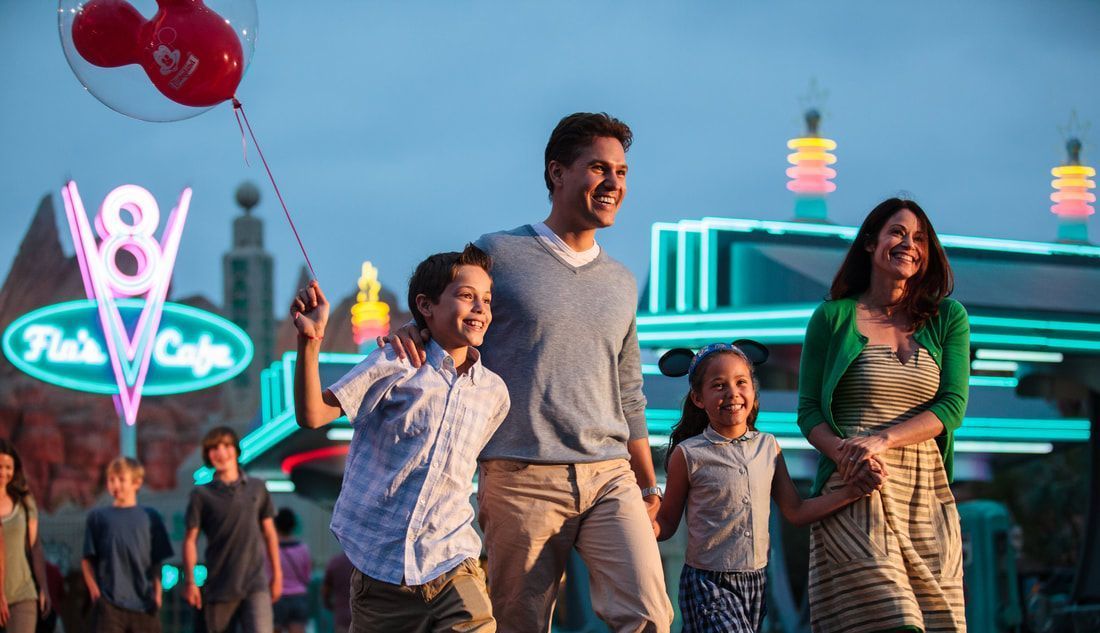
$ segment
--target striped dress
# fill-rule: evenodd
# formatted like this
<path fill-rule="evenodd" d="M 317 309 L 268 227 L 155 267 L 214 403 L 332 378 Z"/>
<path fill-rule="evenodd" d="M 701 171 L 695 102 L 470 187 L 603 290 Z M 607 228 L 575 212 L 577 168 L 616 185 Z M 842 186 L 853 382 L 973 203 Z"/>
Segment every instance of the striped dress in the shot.
<path fill-rule="evenodd" d="M 882 491 L 869 495 L 812 526 L 809 580 L 812 631 L 861 633 L 905 629 L 933 632 L 965 632 L 961 537 L 959 516 L 935 438 L 920 443 L 890 450 L 882 456 L 890 474 Z M 888 345 L 868 345 L 849 368 L 836 388 L 833 404 L 834 420 L 847 437 L 872 433 L 909 419 L 928 408 L 938 389 L 940 369 L 925 349 L 919 347 L 904 365 Z M 839 474 L 834 473 L 823 489 L 830 491 L 844 484 Z"/>

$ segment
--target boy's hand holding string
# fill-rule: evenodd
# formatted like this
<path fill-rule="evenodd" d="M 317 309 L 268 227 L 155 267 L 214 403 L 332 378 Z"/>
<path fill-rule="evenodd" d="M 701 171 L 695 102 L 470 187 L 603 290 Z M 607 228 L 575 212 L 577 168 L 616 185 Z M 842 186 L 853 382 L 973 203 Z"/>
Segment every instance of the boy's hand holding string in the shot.
<path fill-rule="evenodd" d="M 323 338 L 330 312 L 330 305 L 316 280 L 312 280 L 308 286 L 299 290 L 292 301 L 291 308 L 291 316 L 300 336 L 307 339 L 319 341 Z"/>
<path fill-rule="evenodd" d="M 313 279 L 307 287 L 300 289 L 292 301 L 290 311 L 294 325 L 298 331 L 297 343 L 298 355 L 295 370 L 294 390 L 296 417 L 299 426 L 306 428 L 319 428 L 344 414 L 336 398 L 329 390 L 322 390 L 319 372 L 319 352 L 329 317 L 330 305 L 317 281 Z"/>

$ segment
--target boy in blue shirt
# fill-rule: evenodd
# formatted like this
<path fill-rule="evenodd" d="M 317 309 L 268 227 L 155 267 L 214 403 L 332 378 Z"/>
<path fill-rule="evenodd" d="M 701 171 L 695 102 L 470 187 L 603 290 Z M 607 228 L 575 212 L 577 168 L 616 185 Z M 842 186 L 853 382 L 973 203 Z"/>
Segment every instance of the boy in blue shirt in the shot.
<path fill-rule="evenodd" d="M 137 505 L 136 495 L 143 482 L 144 468 L 134 459 L 120 456 L 109 463 L 106 470 L 108 490 L 114 500 L 112 506 L 92 509 L 87 518 L 81 568 L 94 606 L 92 630 L 103 633 L 159 633 L 161 629 L 158 613 L 162 600 L 161 563 L 174 554 L 161 515 L 152 508 Z"/>
<path fill-rule="evenodd" d="M 508 412 L 509 402 L 504 381 L 483 366 L 477 350 L 491 321 L 491 258 L 471 244 L 464 251 L 432 255 L 419 265 L 409 283 L 408 304 L 418 324 L 432 332 L 425 363 L 418 369 L 394 354 L 392 348 L 377 349 L 338 382 L 322 392 L 317 359 L 328 318 L 329 305 L 316 281 L 298 293 L 290 308 L 298 333 L 298 356 L 295 373 L 295 405 L 299 426 L 316 429 L 345 414 L 354 428 L 341 491 L 334 509 L 331 527 L 355 569 L 351 581 L 352 632 L 449 631 L 490 632 L 496 629 L 480 564 L 481 541 L 472 525 L 474 514 L 470 501 L 477 456 Z"/>

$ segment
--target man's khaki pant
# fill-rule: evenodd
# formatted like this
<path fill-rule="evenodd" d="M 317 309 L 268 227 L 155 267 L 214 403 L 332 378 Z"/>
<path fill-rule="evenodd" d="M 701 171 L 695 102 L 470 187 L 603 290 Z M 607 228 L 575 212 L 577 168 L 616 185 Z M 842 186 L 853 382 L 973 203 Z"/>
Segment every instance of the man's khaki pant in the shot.
<path fill-rule="evenodd" d="M 626 459 L 586 464 L 546 465 L 492 459 L 481 464 L 479 479 L 479 522 L 484 532 L 488 556 L 489 592 L 501 633 L 542 633 L 550 630 L 551 617 L 569 551 L 575 546 L 589 570 L 593 609 L 614 632 L 669 632 L 673 615 L 665 585 L 659 550 L 636 481 Z"/>
<path fill-rule="evenodd" d="M 352 572 L 351 587 L 352 633 L 495 633 L 496 627 L 486 590 L 484 573 L 475 559 L 467 559 L 456 568 L 422 585 L 397 585 L 374 579 L 356 570 Z"/>

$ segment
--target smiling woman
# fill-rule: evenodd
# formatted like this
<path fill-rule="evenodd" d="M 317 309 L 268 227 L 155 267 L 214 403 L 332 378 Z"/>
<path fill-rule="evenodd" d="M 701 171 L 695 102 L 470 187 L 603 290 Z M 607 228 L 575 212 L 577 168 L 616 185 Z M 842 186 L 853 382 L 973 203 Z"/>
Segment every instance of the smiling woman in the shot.
<path fill-rule="evenodd" d="M 13 444 L 5 439 L 0 439 L 0 517 L 2 525 L 3 564 L 0 568 L 0 626 L 5 631 L 16 633 L 28 633 L 35 630 L 38 612 L 45 614 L 48 604 L 46 592 L 35 587 L 45 587 L 45 569 L 38 540 L 38 513 L 34 498 L 29 491 L 21 459 Z"/>
<path fill-rule="evenodd" d="M 872 277 L 878 275 L 883 281 L 891 280 L 891 292 L 898 294 L 891 305 L 894 312 L 907 314 L 914 327 L 919 327 L 938 310 L 941 300 L 951 294 L 954 286 L 953 275 L 945 252 L 927 215 L 915 201 L 891 198 L 875 207 L 863 222 L 831 286 L 830 297 L 834 299 L 857 296 L 868 291 L 872 285 Z"/>
<path fill-rule="evenodd" d="M 968 395 L 969 327 L 965 308 L 949 297 L 954 282 L 948 260 L 924 211 L 913 201 L 892 198 L 877 206 L 864 221 L 832 285 L 829 299 L 815 311 L 808 325 L 801 359 L 798 425 L 822 455 L 813 493 L 827 492 L 855 483 L 870 494 L 812 526 L 809 589 L 812 625 L 815 631 L 879 631 L 886 630 L 965 631 L 960 524 L 951 489 L 954 432 L 963 420 Z M 885 484 L 871 484 L 875 474 L 886 474 Z"/>

